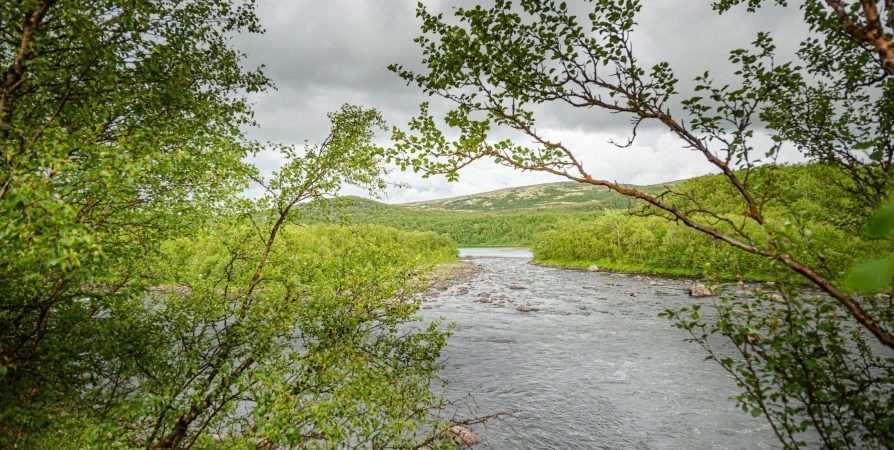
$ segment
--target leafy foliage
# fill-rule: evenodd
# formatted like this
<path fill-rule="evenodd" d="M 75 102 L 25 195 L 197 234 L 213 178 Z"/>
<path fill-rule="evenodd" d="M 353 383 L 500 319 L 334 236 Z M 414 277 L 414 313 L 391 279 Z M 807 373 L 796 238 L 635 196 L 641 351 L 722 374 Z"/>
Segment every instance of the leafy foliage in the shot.
<path fill-rule="evenodd" d="M 746 393 L 738 399 L 752 411 L 765 415 L 787 448 L 806 446 L 797 433 L 812 429 L 826 448 L 891 448 L 889 416 L 892 410 L 890 353 L 894 347 L 892 302 L 857 292 L 845 282 L 844 272 L 853 261 L 891 250 L 889 242 L 858 238 L 877 209 L 890 200 L 894 110 L 890 101 L 894 77 L 894 4 L 871 1 L 805 0 L 800 7 L 812 33 L 801 43 L 796 62 L 779 61 L 772 36 L 761 32 L 749 48 L 732 50 L 729 57 L 738 78 L 733 85 L 717 85 L 708 71 L 696 78 L 695 95 L 680 98 L 674 73 L 668 62 L 643 67 L 634 51 L 636 16 L 643 6 L 641 1 L 581 0 L 591 12 L 583 16 L 572 13 L 565 2 L 496 0 L 491 7 L 457 8 L 450 20 L 429 12 L 422 2 L 417 10 L 423 34 L 415 40 L 423 50 L 423 69 L 417 73 L 392 64 L 391 70 L 426 93 L 448 101 L 453 107 L 442 119 L 456 139 L 449 139 L 424 103 L 406 130 L 394 129 L 392 160 L 402 167 L 455 180 L 463 167 L 480 158 L 520 170 L 552 173 L 580 183 L 604 187 L 642 202 L 637 214 L 670 220 L 719 246 L 709 253 L 731 254 L 733 260 L 760 262 L 755 269 L 785 283 L 784 307 L 755 309 L 746 301 L 717 305 L 716 314 L 704 322 L 693 308 L 667 312 L 677 325 L 691 332 L 694 340 L 709 349 L 712 336 L 724 337 L 735 345 L 737 359 L 711 351 L 710 356 L 736 375 Z M 700 153 L 721 175 L 714 183 L 719 194 L 672 189 L 657 195 L 592 176 L 572 148 L 543 134 L 537 127 L 536 112 L 547 101 L 568 108 L 587 108 L 628 115 L 633 123 L 633 140 L 638 127 L 647 122 L 668 131 L 687 149 Z M 805 187 L 797 180 L 777 183 L 772 165 L 786 144 L 831 171 L 820 192 L 829 198 L 816 201 L 791 195 Z M 574 248 L 576 238 L 601 256 L 612 249 L 605 241 L 577 237 L 578 231 L 547 233 L 545 237 Z M 852 273 L 851 280 L 883 278 L 874 288 L 884 285 L 889 264 L 878 261 Z M 771 2 L 756 0 L 719 0 L 714 7 L 722 12 L 744 2 L 751 10 Z M 789 285 L 809 282 L 829 297 L 800 297 Z M 501 127 L 522 134 L 529 144 L 491 138 Z M 643 245 L 629 245 L 617 244 L 624 257 L 644 261 Z M 629 228 L 638 241 L 650 241 L 642 226 Z M 769 134 L 772 145 L 756 147 L 757 132 Z M 869 390 L 873 397 L 848 397 L 861 388 Z M 650 235 L 664 245 L 674 226 L 664 236 Z"/>
<path fill-rule="evenodd" d="M 238 30 L 259 31 L 250 3 L 238 8 L 220 1 L 162 2 L 108 1 L 65 4 L 47 1 L 8 2 L 0 10 L 0 62 L 5 70 L 0 89 L 0 236 L 0 288 L 4 293 L 0 311 L 0 376 L 6 388 L 0 394 L 0 446 L 11 447 L 33 428 L 46 429 L 54 411 L 95 405 L 89 395 L 81 399 L 79 393 L 98 382 L 96 375 L 134 364 L 121 359 L 136 349 L 123 347 L 110 340 L 137 331 L 141 324 L 120 320 L 152 280 L 145 277 L 147 264 L 156 256 L 160 243 L 171 237 L 192 232 L 219 203 L 245 186 L 245 176 L 253 170 L 241 162 L 255 147 L 244 139 L 239 127 L 253 123 L 243 94 L 265 89 L 269 84 L 261 72 L 241 70 L 241 56 L 228 46 L 227 34 Z"/>
<path fill-rule="evenodd" d="M 568 222 L 556 229 L 535 236 L 533 249 L 537 261 L 553 264 L 576 266 L 587 266 L 594 263 L 605 268 L 631 269 L 681 275 L 699 275 L 706 272 L 722 278 L 775 279 L 778 271 L 773 261 L 750 253 L 734 251 L 702 233 L 659 217 L 638 217 L 634 215 L 614 213 L 575 223 Z M 788 230 L 788 250 L 799 259 L 818 267 L 831 279 L 842 279 L 847 271 L 873 255 L 889 255 L 894 249 L 886 242 L 867 236 L 848 232 L 847 227 L 851 222 L 849 197 L 834 181 L 842 175 L 830 167 L 815 164 L 796 166 L 766 166 L 750 174 L 756 182 L 762 182 L 768 192 L 764 206 L 767 219 L 778 230 Z M 744 208 L 734 189 L 718 174 L 682 181 L 674 190 L 679 195 L 686 195 L 692 202 L 684 207 L 706 209 L 735 222 L 743 222 L 747 219 L 739 213 Z M 874 289 L 884 289 L 885 284 Z"/>
<path fill-rule="evenodd" d="M 287 164 L 267 179 L 243 161 L 261 146 L 245 138 L 242 130 L 254 122 L 245 95 L 270 86 L 261 72 L 242 70 L 242 56 L 228 45 L 233 32 L 260 32 L 252 1 L 203 0 L 140 2 L 105 0 L 82 2 L 27 0 L 4 3 L 0 10 L 0 153 L 0 291 L 0 447 L 16 449 L 95 448 L 316 448 L 445 446 L 433 376 L 446 334 L 437 324 L 414 328 L 415 294 L 424 287 L 424 265 L 456 258 L 455 244 L 446 237 L 374 227 L 356 228 L 293 225 L 301 202 L 317 202 L 349 183 L 378 193 L 384 185 L 383 150 L 371 143 L 384 124 L 378 111 L 347 105 L 329 116 L 332 126 L 327 140 L 301 148 L 281 147 Z M 255 202 L 235 195 L 256 182 L 266 193 Z"/>

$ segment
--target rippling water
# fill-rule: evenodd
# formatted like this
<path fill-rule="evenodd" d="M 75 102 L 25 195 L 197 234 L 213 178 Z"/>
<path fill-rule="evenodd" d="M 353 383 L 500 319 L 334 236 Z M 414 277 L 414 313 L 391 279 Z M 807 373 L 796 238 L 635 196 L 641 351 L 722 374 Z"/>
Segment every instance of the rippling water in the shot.
<path fill-rule="evenodd" d="M 685 305 L 691 301 L 683 291 L 689 284 L 681 280 L 660 280 L 664 285 L 650 285 L 648 280 L 616 278 L 609 274 L 546 268 L 529 264 L 530 253 L 507 249 L 463 249 L 461 256 L 480 256 L 472 261 L 488 269 L 483 274 L 426 300 L 425 317 L 432 319 L 440 316 L 459 325 L 447 348 L 447 365 L 441 376 L 448 381 L 451 398 L 474 397 L 478 415 L 517 410 L 517 418 L 472 428 L 493 449 L 746 449 L 779 447 L 765 421 L 741 412 L 728 398 L 738 393 L 733 380 L 716 363 L 704 361 L 705 354 L 694 344 L 683 342 L 687 335 L 656 315 L 667 308 Z M 482 293 L 509 298 L 504 307 L 474 301 Z M 515 307 L 527 303 L 540 308 L 540 312 L 519 313 Z M 509 289 L 510 284 L 520 286 L 527 289 Z M 458 296 L 463 287 L 470 291 Z M 634 298 L 625 292 L 639 293 Z"/>

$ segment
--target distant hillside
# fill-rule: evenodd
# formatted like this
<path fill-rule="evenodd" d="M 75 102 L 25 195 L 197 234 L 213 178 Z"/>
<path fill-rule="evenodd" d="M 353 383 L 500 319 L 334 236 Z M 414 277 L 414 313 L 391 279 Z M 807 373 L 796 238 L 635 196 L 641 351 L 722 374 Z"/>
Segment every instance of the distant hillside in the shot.
<path fill-rule="evenodd" d="M 535 234 L 555 229 L 563 224 L 591 220 L 609 210 L 622 210 L 631 206 L 628 198 L 599 187 L 567 182 L 504 189 L 485 193 L 453 198 L 403 204 L 387 204 L 357 197 L 347 197 L 331 200 L 336 209 L 306 207 L 304 221 L 310 223 L 333 220 L 355 223 L 384 225 L 407 231 L 432 231 L 446 234 L 463 246 L 524 246 L 532 244 Z M 660 192 L 664 186 L 636 186 L 648 192 Z"/>
<path fill-rule="evenodd" d="M 403 205 L 391 205 L 357 197 L 345 197 L 331 201 L 335 208 L 315 208 L 311 205 L 306 206 L 304 212 L 304 222 L 311 223 L 333 220 L 351 223 L 384 225 L 407 231 L 432 231 L 448 235 L 458 243 L 465 246 L 526 246 L 532 243 L 534 235 L 540 232 L 552 230 L 564 222 L 593 219 L 604 212 L 602 208 L 592 211 L 576 210 L 568 207 L 556 208 L 520 208 L 491 211 L 459 211 L 409 208 Z"/>
<path fill-rule="evenodd" d="M 447 211 L 461 213 L 493 213 L 520 210 L 549 212 L 568 211 L 593 211 L 605 209 L 620 209 L 628 207 L 630 199 L 605 188 L 573 182 L 561 182 L 503 189 L 484 193 L 451 198 L 401 204 L 399 206 L 416 210 L 435 211 Z M 670 182 L 672 183 L 648 186 L 630 186 L 649 193 L 660 193 L 666 185 L 673 186 L 680 182 Z"/>

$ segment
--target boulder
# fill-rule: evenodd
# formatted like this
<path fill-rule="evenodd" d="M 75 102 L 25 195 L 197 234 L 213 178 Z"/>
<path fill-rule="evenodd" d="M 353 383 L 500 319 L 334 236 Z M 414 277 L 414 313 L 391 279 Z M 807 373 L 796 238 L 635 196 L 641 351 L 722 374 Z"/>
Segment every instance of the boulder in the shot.
<path fill-rule="evenodd" d="M 592 265 L 587 268 L 587 270 L 590 272 L 598 272 L 599 270 L 598 266 L 596 265 Z"/>
<path fill-rule="evenodd" d="M 458 446 L 460 448 L 467 448 L 482 443 L 478 436 L 471 431 L 461 426 L 452 426 L 449 431 L 453 436 L 454 441 Z"/>
<path fill-rule="evenodd" d="M 517 306 L 517 311 L 524 312 L 534 312 L 539 311 L 539 308 L 529 305 L 522 305 L 518 307 Z"/>
<path fill-rule="evenodd" d="M 695 284 L 688 289 L 688 294 L 693 297 L 704 297 L 713 296 L 714 294 L 712 289 L 702 284 Z"/>

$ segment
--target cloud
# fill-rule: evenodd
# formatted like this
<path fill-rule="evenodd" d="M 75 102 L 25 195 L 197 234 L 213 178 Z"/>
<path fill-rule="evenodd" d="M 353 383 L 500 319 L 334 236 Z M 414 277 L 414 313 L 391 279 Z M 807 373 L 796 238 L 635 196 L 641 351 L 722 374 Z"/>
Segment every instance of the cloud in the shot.
<path fill-rule="evenodd" d="M 608 141 L 625 142 L 626 135 L 604 132 L 592 132 L 562 129 L 544 129 L 542 133 L 570 148 L 578 157 L 587 172 L 595 178 L 627 184 L 649 185 L 689 178 L 709 173 L 717 173 L 718 169 L 710 164 L 701 153 L 684 148 L 679 140 L 664 130 L 652 129 L 641 132 L 629 148 L 619 149 Z M 442 177 L 423 179 L 411 173 L 396 172 L 392 175 L 395 181 L 409 183 L 413 187 L 402 189 L 392 189 L 385 201 L 392 203 L 403 203 L 464 195 L 532 184 L 569 181 L 561 176 L 544 173 L 521 172 L 486 161 L 479 161 L 460 171 L 460 181 L 450 184 Z M 801 154 L 791 148 L 784 148 L 775 162 L 782 163 L 803 162 Z M 766 133 L 757 132 L 752 142 L 756 148 L 767 148 L 773 143 Z"/>
<path fill-rule="evenodd" d="M 318 141 L 329 131 L 326 113 L 337 109 L 346 102 L 380 109 L 389 124 L 401 126 L 416 114 L 420 103 L 431 99 L 385 69 L 392 62 L 419 69 L 423 55 L 413 39 L 421 33 L 415 14 L 417 0 L 270 0 L 259 3 L 258 15 L 267 31 L 262 35 L 236 35 L 232 43 L 247 55 L 246 67 L 265 65 L 265 72 L 277 86 L 277 90 L 252 96 L 259 128 L 247 131 L 253 139 L 301 146 L 305 140 Z M 634 37 L 635 49 L 644 65 L 668 60 L 680 80 L 680 99 L 688 97 L 693 77 L 709 69 L 720 83 L 735 81 L 727 58 L 730 50 L 749 45 L 759 31 L 769 31 L 776 37 L 782 59 L 790 58 L 806 31 L 796 8 L 766 8 L 750 15 L 741 7 L 719 17 L 711 8 L 711 0 L 645 0 Z M 637 144 L 621 151 L 607 143 L 608 139 L 624 140 L 629 132 L 628 118 L 587 109 L 551 106 L 539 109 L 538 128 L 552 140 L 559 140 L 580 152 L 595 176 L 631 183 L 650 184 L 709 173 L 711 167 L 701 155 L 682 149 L 672 136 L 657 128 L 641 129 Z M 394 181 L 410 184 L 410 188 L 389 190 L 386 202 L 405 202 L 467 194 L 514 186 L 562 180 L 558 177 L 514 171 L 482 161 L 463 170 L 459 183 L 448 183 L 442 178 L 424 179 L 410 172 L 394 172 Z M 453 6 L 470 7 L 480 2 L 473 0 L 423 1 L 430 10 L 450 15 Z M 254 161 L 267 174 L 283 162 L 274 152 L 263 152 Z M 570 0 L 569 7 L 585 16 L 594 5 L 583 0 Z M 434 101 L 433 110 L 443 111 L 448 105 Z M 345 189 L 345 193 L 359 194 L 356 189 Z M 680 111 L 678 103 L 671 106 L 675 113 Z M 387 141 L 387 132 L 379 140 Z"/>

